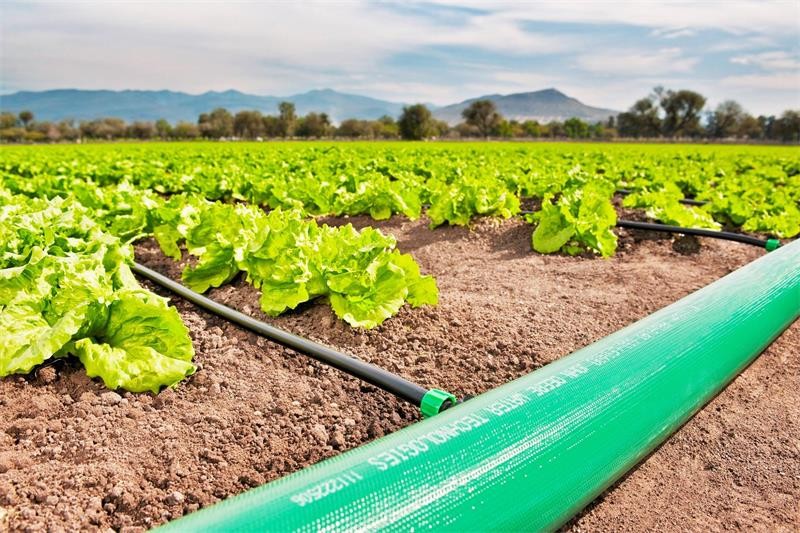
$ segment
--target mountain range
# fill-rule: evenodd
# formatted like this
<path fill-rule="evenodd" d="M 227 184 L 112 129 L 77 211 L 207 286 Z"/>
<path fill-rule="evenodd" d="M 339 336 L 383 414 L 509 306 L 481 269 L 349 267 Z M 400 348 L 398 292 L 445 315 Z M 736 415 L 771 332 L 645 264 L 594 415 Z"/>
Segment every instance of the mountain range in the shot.
<path fill-rule="evenodd" d="M 505 95 L 495 94 L 482 96 L 439 108 L 433 112 L 436 117 L 453 125 L 463 121 L 462 112 L 473 102 L 477 100 L 490 100 L 494 102 L 499 112 L 507 119 L 515 119 L 521 121 L 534 119 L 544 123 L 553 120 L 562 121 L 571 118 L 579 118 L 588 122 L 606 121 L 610 116 L 620 113 L 613 110 L 589 106 L 572 97 L 568 96 L 556 89 L 551 88 L 543 90 Z"/>
<path fill-rule="evenodd" d="M 173 91 L 125 90 L 121 91 L 101 90 L 59 89 L 43 91 L 22 91 L 0 96 L 0 110 L 17 113 L 23 110 L 31 110 L 38 120 L 56 120 L 69 119 L 84 120 L 105 117 L 117 117 L 129 121 L 166 119 L 173 123 L 182 120 L 195 122 L 199 114 L 223 107 L 234 113 L 243 110 L 258 110 L 266 114 L 276 114 L 278 105 L 282 101 L 293 102 L 299 115 L 315 112 L 326 112 L 336 124 L 346 118 L 375 119 L 385 115 L 396 117 L 400 115 L 404 104 L 359 95 L 343 93 L 330 89 L 314 90 L 285 97 L 253 95 L 234 90 L 219 92 L 211 91 L 196 95 Z M 429 105 L 437 119 L 446 121 L 452 125 L 462 121 L 461 112 L 472 102 L 479 99 L 488 99 L 494 101 L 502 115 L 510 119 L 524 120 L 531 119 L 543 122 L 577 117 L 590 122 L 604 120 L 619 112 L 586 105 L 556 89 L 550 89 L 505 95 L 495 94 L 483 96 L 440 107 Z"/>

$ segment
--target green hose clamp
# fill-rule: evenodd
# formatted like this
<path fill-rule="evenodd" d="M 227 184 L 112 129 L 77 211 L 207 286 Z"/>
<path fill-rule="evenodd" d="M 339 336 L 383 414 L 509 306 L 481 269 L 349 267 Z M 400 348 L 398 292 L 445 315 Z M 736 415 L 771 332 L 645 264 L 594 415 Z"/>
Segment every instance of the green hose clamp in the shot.
<path fill-rule="evenodd" d="M 422 414 L 424 418 L 429 418 L 439 413 L 445 403 L 449 401 L 453 405 L 457 404 L 457 399 L 455 395 L 439 389 L 431 389 L 426 392 L 421 401 L 420 408 Z"/>
<path fill-rule="evenodd" d="M 780 247 L 781 245 L 780 241 L 777 239 L 768 239 L 765 244 L 765 249 L 769 252 L 773 251 Z"/>

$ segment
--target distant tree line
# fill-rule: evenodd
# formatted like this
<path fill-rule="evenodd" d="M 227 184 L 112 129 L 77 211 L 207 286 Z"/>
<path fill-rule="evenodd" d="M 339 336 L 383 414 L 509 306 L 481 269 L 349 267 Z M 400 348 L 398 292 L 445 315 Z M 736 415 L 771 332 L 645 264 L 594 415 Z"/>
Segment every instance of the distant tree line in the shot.
<path fill-rule="evenodd" d="M 617 138 L 646 139 L 701 139 L 800 142 L 800 110 L 788 110 L 779 116 L 751 116 L 736 101 L 726 100 L 712 110 L 707 110 L 705 96 L 690 90 L 666 90 L 658 86 L 652 94 L 635 102 L 629 110 L 606 120 L 591 123 L 577 118 L 543 123 L 533 120 L 505 119 L 491 100 L 474 100 L 462 113 L 463 122 L 453 127 L 435 117 L 424 104 L 406 105 L 398 118 L 384 116 L 376 120 L 347 119 L 335 126 L 327 114 L 312 112 L 299 117 L 292 102 L 280 102 L 277 115 L 265 115 L 256 110 L 240 111 L 234 114 L 222 107 L 200 115 L 196 123 L 181 121 L 171 125 L 167 120 L 126 122 L 118 118 L 104 118 L 87 121 L 36 121 L 32 111 L 0 113 L 0 142 L 44 142 L 130 139 L 147 140 L 238 139 L 249 140 L 282 139 L 399 139 L 419 140 L 432 138 L 571 139 L 611 140 Z"/>
<path fill-rule="evenodd" d="M 779 117 L 763 115 L 756 117 L 746 112 L 741 105 L 732 100 L 723 101 L 713 110 L 705 110 L 706 98 L 699 93 L 688 90 L 675 91 L 657 87 L 652 94 L 635 102 L 629 110 L 617 116 L 616 130 L 620 137 L 639 138 L 664 138 L 769 140 L 787 142 L 796 142 L 800 140 L 800 110 L 787 110 Z"/>

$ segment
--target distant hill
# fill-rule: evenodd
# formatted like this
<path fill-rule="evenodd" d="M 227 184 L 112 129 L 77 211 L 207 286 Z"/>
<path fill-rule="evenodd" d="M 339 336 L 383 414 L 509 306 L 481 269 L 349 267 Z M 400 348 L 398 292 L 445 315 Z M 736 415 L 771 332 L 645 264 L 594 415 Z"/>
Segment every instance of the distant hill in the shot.
<path fill-rule="evenodd" d="M 212 91 L 197 95 L 171 91 L 151 91 L 129 90 L 121 91 L 61 89 L 38 92 L 23 91 L 0 96 L 0 110 L 16 112 L 28 109 L 40 120 L 87 119 L 106 117 L 118 117 L 129 121 L 166 119 L 171 122 L 182 120 L 195 122 L 199 114 L 223 107 L 234 113 L 243 110 L 258 110 L 266 114 L 277 114 L 278 104 L 283 101 L 295 102 L 297 112 L 302 115 L 312 111 L 325 112 L 336 122 L 349 118 L 375 119 L 385 115 L 398 116 L 402 110 L 402 104 L 356 95 L 341 93 L 329 89 L 315 90 L 300 94 L 284 97 L 252 95 L 233 90 L 218 92 Z"/>
<path fill-rule="evenodd" d="M 326 112 L 336 123 L 348 118 L 367 119 L 376 119 L 386 115 L 397 117 L 402 113 L 403 104 L 358 95 L 342 93 L 329 89 L 314 90 L 284 99 L 278 97 L 277 101 L 289 100 L 295 103 L 297 112 L 301 115 L 311 112 Z M 277 104 L 273 107 L 277 109 Z"/>
<path fill-rule="evenodd" d="M 495 94 L 469 99 L 459 103 L 439 108 L 434 112 L 435 117 L 452 125 L 464 121 L 461 114 L 473 101 L 485 99 L 493 101 L 502 115 L 507 119 L 526 120 L 537 120 L 544 123 L 553 120 L 563 121 L 575 117 L 589 122 L 604 121 L 610 116 L 617 115 L 619 111 L 588 106 L 576 99 L 568 96 L 556 89 L 550 88 L 545 90 L 505 95 Z"/>
<path fill-rule="evenodd" d="M 166 119 L 172 123 L 182 120 L 195 122 L 199 114 L 223 107 L 234 113 L 243 110 L 258 110 L 266 114 L 276 114 L 279 102 L 288 101 L 295 103 L 299 115 L 313 111 L 326 113 L 337 123 L 347 118 L 374 119 L 386 115 L 398 117 L 404 104 L 357 95 L 338 92 L 330 89 L 316 90 L 284 97 L 251 95 L 234 90 L 219 92 L 211 91 L 197 95 L 166 90 L 158 91 L 128 90 L 120 91 L 96 90 L 58 89 L 38 92 L 24 91 L 0 96 L 0 110 L 16 112 L 30 109 L 38 120 L 54 120 L 71 119 L 82 120 L 106 117 L 117 117 L 129 121 Z M 559 120 L 575 117 L 590 121 L 604 120 L 617 111 L 587 106 L 555 89 L 505 95 L 489 95 L 438 108 L 433 107 L 435 116 L 453 125 L 462 121 L 461 111 L 476 99 L 490 99 L 496 103 L 500 111 L 507 119 L 535 119 L 540 121 Z"/>

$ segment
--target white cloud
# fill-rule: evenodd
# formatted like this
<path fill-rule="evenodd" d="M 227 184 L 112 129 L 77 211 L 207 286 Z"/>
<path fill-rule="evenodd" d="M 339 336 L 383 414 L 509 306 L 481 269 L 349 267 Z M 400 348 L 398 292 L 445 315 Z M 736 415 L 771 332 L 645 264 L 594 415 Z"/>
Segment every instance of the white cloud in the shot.
<path fill-rule="evenodd" d="M 662 29 L 653 30 L 651 33 L 652 36 L 664 39 L 676 39 L 684 37 L 689 37 L 693 36 L 697 34 L 697 30 L 688 28 L 681 28 L 675 29 L 666 28 Z"/>
<path fill-rule="evenodd" d="M 653 51 L 605 50 L 579 55 L 576 59 L 577 65 L 584 70 L 598 74 L 609 75 L 650 76 L 657 74 L 684 73 L 692 71 L 700 59 L 695 57 L 686 57 L 680 48 L 666 48 Z"/>
<path fill-rule="evenodd" d="M 389 58 L 397 54 L 420 51 L 432 46 L 472 47 L 484 51 L 514 55 L 534 56 L 562 52 L 580 44 L 580 40 L 522 30 L 518 22 L 503 16 L 473 15 L 456 25 L 438 19 L 401 13 L 384 5 L 356 2 L 330 4 L 316 3 L 188 3 L 111 2 L 105 3 L 31 4 L 3 6 L 2 29 L 2 76 L 4 89 L 69 87 L 140 88 L 168 88 L 193 92 L 232 88 L 260 92 L 289 92 L 323 84 L 347 86 L 347 82 L 375 71 Z"/>
<path fill-rule="evenodd" d="M 780 90 L 785 91 L 795 91 L 798 100 L 800 97 L 800 71 L 793 73 L 759 74 L 753 74 L 733 76 L 729 76 L 721 79 L 719 83 L 725 86 L 753 89 Z"/>
<path fill-rule="evenodd" d="M 781 50 L 738 56 L 731 58 L 731 63 L 750 66 L 755 66 L 764 70 L 768 70 L 772 71 L 779 70 L 800 70 L 800 56 Z"/>
<path fill-rule="evenodd" d="M 214 50 L 235 54 L 247 54 L 288 64 L 300 63 L 311 66 L 363 67 L 366 62 L 374 62 L 389 54 L 429 45 L 473 46 L 481 49 L 529 53 L 545 53 L 571 47 L 560 38 L 523 31 L 517 22 L 501 16 L 472 16 L 461 26 L 446 25 L 429 19 L 402 14 L 366 2 L 245 4 L 239 3 L 108 3 L 48 4 L 46 9 L 23 9 L 15 15 L 14 24 L 4 23 L 4 56 L 29 32 L 35 32 L 49 44 L 60 38 L 76 45 L 99 44 L 124 47 L 158 45 L 167 56 L 181 50 Z"/>
<path fill-rule="evenodd" d="M 800 2 L 793 0 L 764 1 L 760 0 L 676 0 L 658 1 L 624 0 L 609 1 L 547 0 L 526 3 L 514 1 L 496 2 L 489 3 L 479 0 L 466 1 L 462 0 L 432 0 L 443 5 L 467 5 L 480 9 L 485 9 L 521 20 L 553 22 L 574 22 L 594 24 L 612 23 L 625 24 L 644 27 L 680 29 L 684 28 L 715 29 L 735 33 L 757 32 L 796 35 L 800 16 Z"/>
<path fill-rule="evenodd" d="M 252 93 L 286 95 L 314 88 L 328 87 L 398 101 L 425 101 L 444 104 L 481 94 L 525 91 L 554 86 L 593 105 L 623 109 L 658 85 L 703 89 L 710 96 L 741 98 L 742 104 L 776 106 L 786 103 L 790 79 L 761 76 L 797 69 L 796 37 L 800 31 L 800 2 L 711 1 L 685 2 L 544 0 L 536 3 L 459 0 L 457 6 L 476 6 L 475 12 L 431 8 L 429 3 L 312 2 L 294 3 L 101 1 L 12 3 L 0 1 L 0 92 L 24 89 L 39 90 L 61 87 L 127 89 L 172 89 L 196 93 L 233 88 Z M 725 50 L 736 57 L 719 63 L 706 81 L 699 61 L 708 54 Z M 580 29 L 555 23 L 587 23 Z M 619 28 L 618 23 L 645 29 Z M 703 48 L 693 44 L 703 38 Z"/>
<path fill-rule="evenodd" d="M 580 45 L 580 35 L 548 35 L 523 30 L 520 25 L 520 21 L 500 14 L 489 15 L 477 15 L 470 17 L 465 25 L 457 27 L 439 28 L 436 32 L 426 35 L 421 33 L 417 34 L 418 43 L 423 44 L 459 46 L 469 46 L 486 50 L 502 52 L 518 55 L 539 55 L 556 52 L 564 52 L 574 49 Z"/>
<path fill-rule="evenodd" d="M 49 45 L 70 45 L 69 55 L 63 59 L 69 61 L 82 51 L 92 58 L 105 54 L 92 46 L 130 51 L 160 49 L 161 53 L 147 58 L 157 62 L 187 53 L 201 57 L 209 51 L 229 55 L 232 61 L 245 57 L 281 64 L 310 66 L 322 68 L 335 64 L 339 68 L 361 68 L 380 59 L 390 52 L 415 42 L 411 29 L 429 30 L 417 20 L 359 3 L 342 3 L 331 9 L 316 3 L 300 5 L 289 3 L 252 4 L 230 3 L 107 3 L 49 4 L 45 8 L 37 3 L 14 13 L 14 24 L 4 23 L 4 56 L 13 56 L 14 48 L 30 38 L 31 32 L 45 41 L 35 44 L 45 49 Z M 63 48 L 56 48 L 53 55 L 65 55 Z"/>
<path fill-rule="evenodd" d="M 707 53 L 727 52 L 739 52 L 749 50 L 754 50 L 766 48 L 772 48 L 779 46 L 779 42 L 774 36 L 760 35 L 751 35 L 747 36 L 736 36 L 732 38 L 726 38 L 716 42 L 704 49 Z"/>
<path fill-rule="evenodd" d="M 495 81 L 498 88 L 498 92 L 507 92 L 514 89 L 527 90 L 534 88 L 559 87 L 564 80 L 561 75 L 554 73 L 524 72 L 516 71 L 500 70 L 491 74 L 491 78 Z"/>

